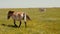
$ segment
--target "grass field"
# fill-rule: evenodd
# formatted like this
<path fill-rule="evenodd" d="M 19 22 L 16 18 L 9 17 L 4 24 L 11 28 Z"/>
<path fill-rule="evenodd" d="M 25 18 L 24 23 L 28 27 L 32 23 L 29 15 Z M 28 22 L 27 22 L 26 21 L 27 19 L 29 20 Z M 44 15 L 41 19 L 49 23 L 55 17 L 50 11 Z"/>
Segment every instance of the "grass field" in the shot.
<path fill-rule="evenodd" d="M 9 9 L 11 8 L 3 9 L 0 8 L 0 34 L 60 34 L 60 8 L 47 8 L 45 12 L 41 12 L 38 8 L 15 8 Z M 22 24 L 20 28 L 18 28 L 12 27 L 13 24 L 14 26 L 13 21 L 12 19 L 8 20 L 7 19 L 7 12 L 10 10 L 18 11 L 22 12 L 20 11 L 26 12 L 29 16 L 30 14 L 30 19 L 31 17 L 32 21 L 27 21 L 27 27 L 26 29 L 23 21 L 22 20 Z M 16 24 L 18 25 L 19 24 L 18 20 Z M 4 24 L 4 25 L 3 26 L 3 24 Z"/>

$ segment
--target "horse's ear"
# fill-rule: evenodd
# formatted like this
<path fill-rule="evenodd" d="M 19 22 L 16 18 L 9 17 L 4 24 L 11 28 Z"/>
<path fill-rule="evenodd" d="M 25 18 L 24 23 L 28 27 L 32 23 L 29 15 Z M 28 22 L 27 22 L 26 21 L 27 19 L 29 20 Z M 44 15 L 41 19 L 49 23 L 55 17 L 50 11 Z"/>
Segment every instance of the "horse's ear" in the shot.
<path fill-rule="evenodd" d="M 8 12 L 13 12 L 11 10 Z"/>

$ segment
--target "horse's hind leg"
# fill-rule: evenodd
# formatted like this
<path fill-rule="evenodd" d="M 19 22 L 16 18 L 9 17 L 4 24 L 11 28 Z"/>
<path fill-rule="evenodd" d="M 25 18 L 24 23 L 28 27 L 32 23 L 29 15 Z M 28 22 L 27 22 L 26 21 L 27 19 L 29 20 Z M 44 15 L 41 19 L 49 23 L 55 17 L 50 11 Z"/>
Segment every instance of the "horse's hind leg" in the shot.
<path fill-rule="evenodd" d="M 21 20 L 19 26 L 20 28 L 21 25 Z"/>
<path fill-rule="evenodd" d="M 17 28 L 16 22 L 14 19 L 14 24 Z"/>
<path fill-rule="evenodd" d="M 23 23 L 25 23 L 25 27 L 27 27 L 26 22 Z"/>

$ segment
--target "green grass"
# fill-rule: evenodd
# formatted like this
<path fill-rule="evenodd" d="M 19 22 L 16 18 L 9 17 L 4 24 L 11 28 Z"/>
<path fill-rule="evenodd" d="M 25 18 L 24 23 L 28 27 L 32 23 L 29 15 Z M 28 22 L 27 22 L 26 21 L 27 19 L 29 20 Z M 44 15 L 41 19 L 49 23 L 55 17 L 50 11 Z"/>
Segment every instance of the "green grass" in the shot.
<path fill-rule="evenodd" d="M 12 8 L 8 8 L 6 9 L 0 9 L 0 34 L 60 34 L 60 8 L 48 8 L 47 7 L 46 12 L 40 12 L 39 8 L 14 8 L 10 9 Z M 10 10 L 18 11 L 22 12 L 20 11 L 26 12 L 29 16 L 30 14 L 30 16 L 32 20 L 33 21 L 27 21 L 27 27 L 26 29 L 23 21 L 22 24 L 20 28 L 17 28 L 9 26 L 7 25 L 14 25 L 13 22 L 13 20 L 12 19 L 8 20 L 7 19 L 7 12 Z M 18 25 L 19 23 L 20 22 L 15 23 Z M 5 26 L 3 25 L 1 24 L 5 24 Z"/>

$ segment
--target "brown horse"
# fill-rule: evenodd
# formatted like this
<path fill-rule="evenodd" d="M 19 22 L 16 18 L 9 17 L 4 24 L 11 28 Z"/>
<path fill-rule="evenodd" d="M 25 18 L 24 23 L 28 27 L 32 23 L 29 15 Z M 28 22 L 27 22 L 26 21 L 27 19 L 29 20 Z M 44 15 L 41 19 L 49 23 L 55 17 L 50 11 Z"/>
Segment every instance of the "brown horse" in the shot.
<path fill-rule="evenodd" d="M 39 8 L 39 9 L 41 12 L 45 12 L 46 10 L 46 8 Z"/>
<path fill-rule="evenodd" d="M 25 26 L 26 28 L 26 22 L 27 18 L 29 20 L 31 20 L 29 16 L 25 13 L 23 12 L 19 12 L 9 11 L 7 17 L 9 20 L 11 16 L 14 21 L 14 24 L 17 28 L 16 21 L 20 21 L 20 23 L 18 27 L 22 26 L 21 25 L 21 20 L 24 20 Z"/>

